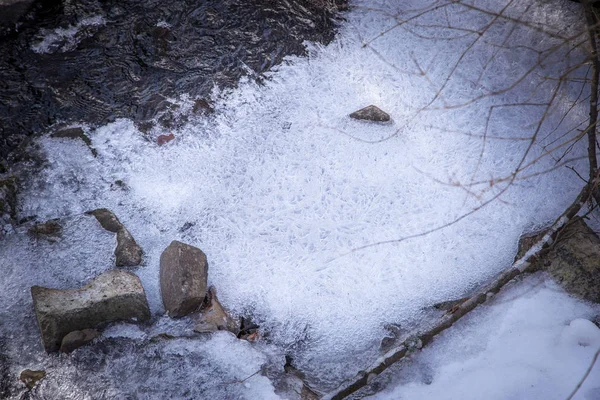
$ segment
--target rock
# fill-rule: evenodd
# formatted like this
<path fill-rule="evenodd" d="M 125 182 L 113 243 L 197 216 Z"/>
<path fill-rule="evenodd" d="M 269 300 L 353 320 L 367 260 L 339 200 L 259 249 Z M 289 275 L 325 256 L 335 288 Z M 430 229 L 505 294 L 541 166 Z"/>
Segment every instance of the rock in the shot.
<path fill-rule="evenodd" d="M 131 235 L 126 229 L 122 229 L 117 232 L 117 245 L 115 250 L 116 262 L 116 266 L 120 267 L 123 266 L 136 266 L 141 263 L 143 251 L 136 242 Z"/>
<path fill-rule="evenodd" d="M 62 227 L 59 223 L 58 220 L 54 219 L 41 224 L 34 225 L 28 229 L 28 234 L 34 238 L 45 238 L 51 240 L 55 238 L 60 237 L 62 233 Z"/>
<path fill-rule="evenodd" d="M 113 212 L 105 208 L 89 211 L 85 214 L 93 215 L 104 229 L 111 232 L 116 233 L 120 230 L 125 229 L 122 223 L 121 223 Z"/>
<path fill-rule="evenodd" d="M 240 331 L 240 322 L 232 318 L 219 302 L 216 296 L 216 289 L 212 286 L 208 291 L 206 298 L 205 304 L 199 313 L 194 316 L 197 322 L 194 327 L 194 331 L 201 333 L 212 332 L 219 330 L 228 330 L 237 336 Z"/>
<path fill-rule="evenodd" d="M 196 99 L 194 102 L 193 109 L 193 113 L 198 114 L 210 114 L 214 113 L 214 109 L 206 99 L 200 98 L 201 99 Z"/>
<path fill-rule="evenodd" d="M 60 348 L 60 352 L 69 353 L 80 347 L 81 347 L 89 343 L 99 335 L 97 331 L 93 329 L 85 329 L 81 331 L 74 331 L 67 334 L 62 340 Z"/>
<path fill-rule="evenodd" d="M 569 293 L 586 300 L 600 303 L 600 238 L 590 229 L 582 218 L 576 217 L 568 224 L 560 234 L 556 242 L 549 252 L 538 259 L 535 267 L 547 270 L 560 285 Z M 520 240 L 519 251 L 522 255 L 538 240 L 543 236 L 544 232 L 539 232 L 533 235 L 524 236 Z"/>
<path fill-rule="evenodd" d="M 165 308 L 171 317 L 182 317 L 197 309 L 202 303 L 206 295 L 208 266 L 206 255 L 198 248 L 174 240 L 162 253 L 160 259 L 160 281 L 162 300 Z"/>
<path fill-rule="evenodd" d="M 21 372 L 20 376 L 20 380 L 26 385 L 28 389 L 33 389 L 38 382 L 46 376 L 46 372 L 43 370 L 32 370 L 26 369 Z"/>
<path fill-rule="evenodd" d="M 115 249 L 116 266 L 120 267 L 125 266 L 138 266 L 142 261 L 143 251 L 129 232 L 119 220 L 113 212 L 107 209 L 103 208 L 87 212 L 87 214 L 93 215 L 105 230 L 112 232 L 117 234 L 117 245 Z"/>
<path fill-rule="evenodd" d="M 0 0 L 0 25 L 12 25 L 16 24 L 21 17 L 28 11 L 32 4 L 33 4 L 34 0 Z"/>
<path fill-rule="evenodd" d="M 0 222 L 2 222 L 3 215 L 7 221 L 3 222 L 13 221 L 16 215 L 17 201 L 16 192 L 17 194 L 16 185 L 16 179 L 12 178 L 6 179 L 0 179 Z"/>
<path fill-rule="evenodd" d="M 83 141 L 85 145 L 89 148 L 95 158 L 97 155 L 96 149 L 92 147 L 92 144 L 90 139 L 84 132 L 82 128 L 78 127 L 76 128 L 71 128 L 58 131 L 50 135 L 50 137 L 55 138 L 60 138 L 79 139 Z"/>
<path fill-rule="evenodd" d="M 45 350 L 51 352 L 58 350 L 65 335 L 71 332 L 88 328 L 94 328 L 101 324 L 122 320 L 131 320 L 144 321 L 150 318 L 150 312 L 144 289 L 137 275 L 121 270 L 113 269 L 98 276 L 80 289 L 55 289 L 33 286 L 31 290 L 34 307 Z"/>
<path fill-rule="evenodd" d="M 171 133 L 167 135 L 159 135 L 157 139 L 157 143 L 160 147 L 161 146 L 175 139 L 175 135 L 172 133 Z"/>
<path fill-rule="evenodd" d="M 354 112 L 349 115 L 352 119 L 366 120 L 378 122 L 385 122 L 390 121 L 390 115 L 383 111 L 379 108 L 373 105 L 369 105 L 369 106 Z"/>

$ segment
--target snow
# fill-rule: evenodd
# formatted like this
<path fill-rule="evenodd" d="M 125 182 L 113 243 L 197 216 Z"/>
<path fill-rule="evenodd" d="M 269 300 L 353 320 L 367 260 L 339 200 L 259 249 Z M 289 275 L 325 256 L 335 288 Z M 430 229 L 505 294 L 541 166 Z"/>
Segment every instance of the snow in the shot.
<path fill-rule="evenodd" d="M 598 305 L 591 306 L 569 296 L 544 276 L 537 275 L 506 289 L 493 301 L 475 311 L 442 335 L 412 359 L 408 367 L 402 371 L 402 382 L 392 389 L 369 398 L 380 400 L 438 399 L 442 400 L 461 399 L 467 400 L 472 399 L 504 400 L 511 399 L 566 399 L 584 376 L 596 352 L 600 347 L 600 329 L 587 318 L 592 318 L 600 311 Z M 595 365 L 574 399 L 591 400 L 600 398 L 600 365 Z"/>
<path fill-rule="evenodd" d="M 31 46 L 32 50 L 37 53 L 44 53 L 67 52 L 75 49 L 82 40 L 93 35 L 99 28 L 106 25 L 106 20 L 101 16 L 91 16 L 80 20 L 75 26 L 71 25 L 65 28 L 58 28 L 51 30 L 43 28 L 39 31 L 40 40 Z"/>
<path fill-rule="evenodd" d="M 557 168 L 544 147 L 564 143 L 563 132 L 579 127 L 587 114 L 585 103 L 574 104 L 579 87 L 577 81 L 563 84 L 539 131 L 537 145 L 527 147 L 545 110 L 539 105 L 555 94 L 554 78 L 568 65 L 581 61 L 582 53 L 556 50 L 545 57 L 545 65 L 534 67 L 537 59 L 525 50 L 530 44 L 552 48 L 553 41 L 537 31 L 516 29 L 510 38 L 516 49 L 497 50 L 511 29 L 511 24 L 495 24 L 483 41 L 469 47 L 471 36 L 450 40 L 414 36 L 414 29 L 428 33 L 429 27 L 396 28 L 381 36 L 379 32 L 398 23 L 393 15 L 411 15 L 426 2 L 365 1 L 348 14 L 337 40 L 325 47 L 308 43 L 309 58 L 291 58 L 260 84 L 245 79 L 235 90 L 214 95 L 216 114 L 209 118 L 191 118 L 191 123 L 172 131 L 176 139 L 161 147 L 156 144 L 159 128 L 144 136 L 131 121 L 122 119 L 102 127 L 84 127 L 99 155 L 96 159 L 82 143 L 43 137 L 38 143 L 48 156 L 47 166 L 29 185 L 22 197 L 20 216 L 35 215 L 39 221 L 60 217 L 67 221 L 67 232 L 56 245 L 28 239 L 23 231 L 10 235 L 0 250 L 1 287 L 0 302 L 4 307 L 0 336 L 6 333 L 12 342 L 7 351 L 24 369 L 28 363 L 47 363 L 58 371 L 76 368 L 74 361 L 50 360 L 41 354 L 29 294 L 31 284 L 72 288 L 111 267 L 113 239 L 81 213 L 101 206 L 113 210 L 145 251 L 143 266 L 134 271 L 143 282 L 153 314 L 163 313 L 158 282 L 160 252 L 174 239 L 202 248 L 209 258 L 209 283 L 217 287 L 221 302 L 236 315 L 251 315 L 269 335 L 269 345 L 259 350 L 220 336 L 198 345 L 187 339 L 124 356 L 108 352 L 109 369 L 151 364 L 153 351 L 216 357 L 215 368 L 226 373 L 217 380 L 242 379 L 268 361 L 260 351 L 276 352 L 281 365 L 283 352 L 292 355 L 297 367 L 322 389 L 331 389 L 376 359 L 385 324 L 395 323 L 407 328 L 415 326 L 433 303 L 461 297 L 512 263 L 519 235 L 556 219 L 583 185 L 569 168 Z M 494 340 L 507 340 L 524 352 L 487 375 L 470 366 L 461 390 L 468 392 L 468 381 L 479 380 L 483 392 L 502 393 L 494 378 L 509 366 L 532 375 L 514 374 L 516 390 L 527 391 L 537 367 L 560 382 L 563 361 L 575 367 L 560 389 L 570 388 L 594 352 L 593 345 L 568 356 L 569 338 L 586 333 L 577 321 L 564 341 L 554 340 L 567 312 L 559 314 L 554 309 L 570 308 L 574 318 L 587 315 L 587 307 L 549 289 L 536 300 L 523 293 L 525 303 L 511 313 L 513 319 L 533 324 L 536 319 L 519 320 L 517 309 L 539 315 L 539 325 L 511 323 L 493 336 L 487 328 L 496 321 L 480 309 L 470 329 L 484 325 L 476 338 L 487 338 L 491 354 L 482 353 L 472 366 L 480 366 L 503 350 Z M 574 5 L 538 5 L 527 16 L 537 23 L 559 22 L 565 30 L 577 28 Z M 426 25 L 456 23 L 478 30 L 491 19 L 470 11 L 431 11 L 421 22 Z M 139 331 L 124 327 L 109 328 L 108 337 L 145 340 L 163 328 L 189 333 L 185 320 L 171 324 L 162 318 Z M 374 103 L 393 117 L 391 124 L 372 124 L 348 119 L 348 113 Z M 535 328 L 546 339 L 530 345 L 550 353 L 542 358 L 507 335 L 511 329 L 520 336 Z M 169 375 L 164 385 L 179 385 L 193 374 L 185 362 L 168 358 L 184 376 Z M 478 355 L 475 348 L 458 347 L 454 353 L 440 347 L 430 357 Z M 435 393 L 459 378 L 456 365 L 449 364 Z M 522 160 L 532 163 L 511 186 L 501 180 L 517 168 Z M 265 377 L 255 377 L 262 387 L 248 398 L 268 398 L 273 391 Z M 513 90 L 455 107 L 494 88 L 515 85 Z M 521 16 L 532 2 L 522 2 L 507 9 L 509 14 Z M 585 154 L 585 143 L 574 143 L 568 159 Z M 103 378 L 122 388 L 127 382 L 105 371 Z M 182 113 L 192 107 L 184 93 L 178 101 Z M 481 68 L 493 53 L 497 60 L 478 78 Z M 427 390 L 428 386 L 415 382 L 402 390 Z M 44 385 L 55 390 L 65 382 L 48 379 Z M 567 164 L 585 172 L 585 162 L 574 160 Z M 521 81 L 514 80 L 533 67 L 536 73 Z M 441 29 L 439 35 L 457 37 L 457 33 Z M 116 179 L 125 182 L 127 190 L 114 187 Z M 150 394 L 167 390 L 157 382 Z M 477 6 L 495 8 L 498 2 L 488 1 Z M 91 390 L 93 383 L 82 378 L 81 386 Z M 510 104 L 526 101 L 532 105 L 513 108 Z M 461 61 L 460 54 L 470 47 L 469 57 Z M 448 77 L 455 63 L 457 73 Z"/>

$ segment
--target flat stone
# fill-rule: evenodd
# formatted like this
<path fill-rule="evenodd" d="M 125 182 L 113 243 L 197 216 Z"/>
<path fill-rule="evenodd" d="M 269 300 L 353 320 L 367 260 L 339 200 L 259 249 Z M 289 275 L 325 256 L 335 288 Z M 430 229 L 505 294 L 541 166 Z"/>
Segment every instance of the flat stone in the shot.
<path fill-rule="evenodd" d="M 349 115 L 351 118 L 361 120 L 366 120 L 378 122 L 386 122 L 390 120 L 390 115 L 385 112 L 376 106 L 370 104 L 369 106 L 354 112 Z"/>
<path fill-rule="evenodd" d="M 53 133 L 49 137 L 56 138 L 60 138 L 79 139 L 83 141 L 85 145 L 89 148 L 95 158 L 97 156 L 97 152 L 95 148 L 92 147 L 92 143 L 90 139 L 84 132 L 82 128 L 77 127 L 75 128 L 70 128 L 61 130 Z"/>
<path fill-rule="evenodd" d="M 197 309 L 202 303 L 206 295 L 208 266 L 206 255 L 198 248 L 174 240 L 162 253 L 160 259 L 160 281 L 162 300 L 165 308 L 171 317 L 182 317 Z"/>
<path fill-rule="evenodd" d="M 206 304 L 199 313 L 194 316 L 196 323 L 193 330 L 200 333 L 213 332 L 217 330 L 226 330 L 232 332 L 237 336 L 240 331 L 240 323 L 229 315 L 229 314 L 223 307 L 218 300 L 216 294 L 216 289 L 213 287 L 209 288 L 206 300 Z"/>
<path fill-rule="evenodd" d="M 46 376 L 46 372 L 43 370 L 32 370 L 26 369 L 21 372 L 20 376 L 20 380 L 26 385 L 28 389 L 33 389 L 38 382 Z"/>
<path fill-rule="evenodd" d="M 61 344 L 60 351 L 65 353 L 69 353 L 80 347 L 81 347 L 89 343 L 99 335 L 98 331 L 94 329 L 85 329 L 81 331 L 74 331 L 67 334 L 62 340 Z"/>
<path fill-rule="evenodd" d="M 51 352 L 59 350 L 62 340 L 68 333 L 89 328 L 94 328 L 101 324 L 122 320 L 144 321 L 150 318 L 150 312 L 144 289 L 138 277 L 131 273 L 118 269 L 114 269 L 104 273 L 91 280 L 88 284 L 79 289 L 54 289 L 35 286 L 31 288 L 33 303 L 44 347 L 47 352 Z"/>

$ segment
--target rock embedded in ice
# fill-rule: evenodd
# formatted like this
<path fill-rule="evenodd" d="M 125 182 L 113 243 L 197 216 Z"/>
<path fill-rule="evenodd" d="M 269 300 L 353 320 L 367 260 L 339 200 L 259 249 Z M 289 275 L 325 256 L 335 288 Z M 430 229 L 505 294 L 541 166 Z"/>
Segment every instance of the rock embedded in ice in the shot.
<path fill-rule="evenodd" d="M 106 230 L 117 234 L 117 245 L 115 249 L 116 266 L 138 266 L 142 261 L 143 251 L 129 232 L 112 211 L 103 208 L 87 212 L 95 217 L 103 228 Z"/>
<path fill-rule="evenodd" d="M 227 311 L 223 307 L 218 300 L 216 294 L 216 289 L 212 286 L 208 291 L 206 306 L 199 312 L 194 317 L 197 321 L 194 327 L 194 331 L 201 333 L 212 332 L 219 330 L 227 330 L 233 333 L 237 336 L 240 330 L 240 325 L 239 321 L 231 317 Z"/>
<path fill-rule="evenodd" d="M 33 389 L 38 382 L 46 376 L 46 372 L 43 370 L 34 370 L 26 369 L 21 372 L 19 379 L 26 385 L 28 389 Z"/>
<path fill-rule="evenodd" d="M 61 344 L 60 351 L 65 353 L 69 353 L 80 347 L 81 347 L 89 343 L 100 334 L 94 329 L 85 329 L 80 331 L 79 330 L 68 333 L 62 340 Z"/>
<path fill-rule="evenodd" d="M 575 217 L 560 234 L 555 244 L 549 252 L 536 261 L 536 268 L 547 270 L 560 285 L 568 292 L 583 299 L 600 303 L 600 239 L 592 229 L 588 227 L 583 218 Z M 522 255 L 543 236 L 543 232 L 532 235 L 522 236 L 519 243 L 519 252 L 517 256 Z"/>
<path fill-rule="evenodd" d="M 83 141 L 85 145 L 89 148 L 93 156 L 97 158 L 97 153 L 96 148 L 92 147 L 92 143 L 90 139 L 84 132 L 82 128 L 78 127 L 74 128 L 70 128 L 61 130 L 54 133 L 49 136 L 55 138 L 60 138 L 79 139 Z"/>
<path fill-rule="evenodd" d="M 165 308 L 171 317 L 182 317 L 196 310 L 202 303 L 207 293 L 207 281 L 208 265 L 206 255 L 198 248 L 174 240 L 162 253 L 160 259 L 160 283 L 162 299 Z"/>
<path fill-rule="evenodd" d="M 14 222 L 14 219 L 16 215 L 17 198 L 16 193 L 16 178 L 8 178 L 6 179 L 0 179 L 0 225 L 10 224 Z"/>
<path fill-rule="evenodd" d="M 354 119 L 374 121 L 377 122 L 386 122 L 390 120 L 390 115 L 385 112 L 376 106 L 374 105 L 370 105 L 366 107 L 352 113 L 349 116 Z"/>
<path fill-rule="evenodd" d="M 140 280 L 136 275 L 122 270 L 114 269 L 99 275 L 82 288 L 78 289 L 54 289 L 35 286 L 31 288 L 33 303 L 44 347 L 47 352 L 51 352 L 59 350 L 62 340 L 68 333 L 88 328 L 94 328 L 101 324 L 122 320 L 144 321 L 150 318 L 150 312 L 145 292 Z"/>
<path fill-rule="evenodd" d="M 34 238 L 40 238 L 53 239 L 61 236 L 62 232 L 62 227 L 59 222 L 55 219 L 39 224 L 35 225 L 29 228 L 28 231 L 29 235 Z"/>

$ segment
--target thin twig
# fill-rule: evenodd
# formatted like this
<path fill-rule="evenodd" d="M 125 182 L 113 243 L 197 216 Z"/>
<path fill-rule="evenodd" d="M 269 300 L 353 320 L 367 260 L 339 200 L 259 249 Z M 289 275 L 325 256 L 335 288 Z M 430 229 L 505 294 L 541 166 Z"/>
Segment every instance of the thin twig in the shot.
<path fill-rule="evenodd" d="M 591 363 L 588 368 L 585 374 L 579 382 L 578 384 L 570 395 L 566 400 L 571 400 L 581 387 L 591 372 L 600 354 L 600 347 L 596 352 L 593 358 Z"/>

